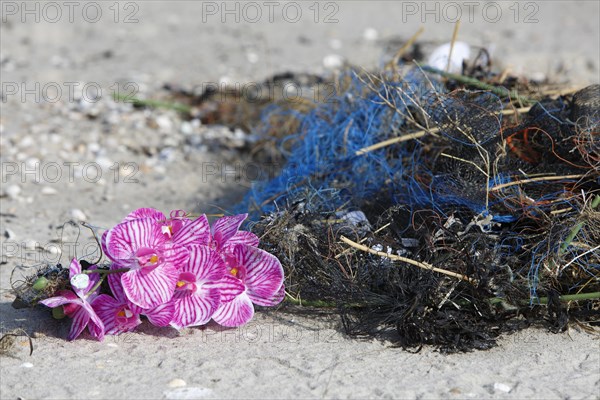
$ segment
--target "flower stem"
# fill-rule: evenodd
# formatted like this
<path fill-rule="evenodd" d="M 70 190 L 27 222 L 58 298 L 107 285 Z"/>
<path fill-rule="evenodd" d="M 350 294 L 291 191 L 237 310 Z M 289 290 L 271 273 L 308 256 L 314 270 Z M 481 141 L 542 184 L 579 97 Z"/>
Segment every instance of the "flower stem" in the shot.
<path fill-rule="evenodd" d="M 87 274 L 93 274 L 95 273 L 107 275 L 106 274 L 118 273 L 127 272 L 131 269 L 129 268 L 119 268 L 121 269 L 108 270 L 98 269 L 94 269 L 82 271 L 82 273 Z"/>

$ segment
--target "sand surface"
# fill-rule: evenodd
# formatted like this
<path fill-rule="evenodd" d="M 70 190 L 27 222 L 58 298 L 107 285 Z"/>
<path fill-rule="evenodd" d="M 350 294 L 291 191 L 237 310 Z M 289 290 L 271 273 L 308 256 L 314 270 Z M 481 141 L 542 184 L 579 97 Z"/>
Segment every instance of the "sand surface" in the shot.
<path fill-rule="evenodd" d="M 45 310 L 13 309 L 9 275 L 16 265 L 64 262 L 74 256 L 86 256 L 95 249 L 88 233 L 69 226 L 59 229 L 66 220 L 82 218 L 101 228 L 109 228 L 134 208 L 145 206 L 205 212 L 231 207 L 247 189 L 246 163 L 224 145 L 246 140 L 222 129 L 188 124 L 171 110 L 141 111 L 109 99 L 117 91 L 150 97 L 168 82 L 196 88 L 224 81 L 242 84 L 283 71 L 324 73 L 341 60 L 371 68 L 380 65 L 384 54 L 411 36 L 422 25 L 426 27 L 421 39 L 427 47 L 450 40 L 455 12 L 439 3 L 433 14 L 425 12 L 423 2 L 322 2 L 317 16 L 312 2 L 299 2 L 300 17 L 280 2 L 270 20 L 268 7 L 258 1 L 262 19 L 239 3 L 234 14 L 223 13 L 221 2 L 162 1 L 98 2 L 102 14 L 96 23 L 94 9 L 82 14 L 83 2 L 74 11 L 71 23 L 68 9 L 59 2 L 62 17 L 40 3 L 38 15 L 23 15 L 20 2 L 2 2 L 0 65 L 3 95 L 0 114 L 2 178 L 1 201 L 0 329 L 2 333 L 21 327 L 34 336 L 34 354 L 29 356 L 28 342 L 20 337 L 8 355 L 0 356 L 0 398 L 186 399 L 201 398 L 600 398 L 600 344 L 597 337 L 572 329 L 566 334 L 551 334 L 539 328 L 504 337 L 493 350 L 444 356 L 428 346 L 415 355 L 380 341 L 357 341 L 342 335 L 336 316 L 310 316 L 278 310 L 260 313 L 250 325 L 236 330 L 222 330 L 210 324 L 205 330 L 157 330 L 144 323 L 138 332 L 95 342 L 86 337 L 70 342 L 64 341 L 69 325 L 55 322 Z M 600 7 L 597 1 L 556 2 L 481 2 L 471 11 L 464 2 L 459 40 L 491 49 L 497 69 L 509 68 L 515 73 L 577 86 L 600 82 Z M 500 6 L 501 18 L 496 15 L 488 3 Z M 94 87 L 102 89 L 97 98 L 91 96 Z"/>

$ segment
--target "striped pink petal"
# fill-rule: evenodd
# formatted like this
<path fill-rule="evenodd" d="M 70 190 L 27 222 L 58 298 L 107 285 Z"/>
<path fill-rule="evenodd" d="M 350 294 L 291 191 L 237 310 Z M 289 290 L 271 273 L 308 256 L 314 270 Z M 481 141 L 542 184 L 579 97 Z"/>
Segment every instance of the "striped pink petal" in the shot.
<path fill-rule="evenodd" d="M 93 300 L 91 304 L 93 309 L 104 324 L 105 334 L 114 335 L 133 330 L 137 325 L 142 324 L 138 314 L 134 313 L 128 306 L 127 302 L 118 300 L 106 294 L 102 294 Z M 131 316 L 127 318 L 124 316 L 120 316 L 117 314 L 126 311 L 131 312 Z"/>
<path fill-rule="evenodd" d="M 224 276 L 227 271 L 226 266 L 224 262 L 218 253 L 207 246 L 199 245 L 193 245 L 189 247 L 190 257 L 187 265 L 182 270 L 193 274 L 198 282 L 218 281 Z"/>
<path fill-rule="evenodd" d="M 232 300 L 237 296 L 241 294 L 246 289 L 245 286 L 241 280 L 229 274 L 225 274 L 219 281 L 208 282 L 203 285 L 204 287 L 218 290 L 220 294 L 220 302 L 228 302 Z"/>
<path fill-rule="evenodd" d="M 151 208 L 139 208 L 128 215 L 122 222 L 124 222 L 132 220 L 145 218 L 149 218 L 157 222 L 160 221 L 164 221 L 166 218 L 164 214 L 158 210 Z"/>
<path fill-rule="evenodd" d="M 169 325 L 173 318 L 175 308 L 172 301 L 170 301 L 149 310 L 144 310 L 143 313 L 154 326 L 164 327 Z"/>
<path fill-rule="evenodd" d="M 206 215 L 202 215 L 195 220 L 186 222 L 181 229 L 173 234 L 172 241 L 177 244 L 186 247 L 193 244 L 204 245 L 208 245 L 210 241 L 210 227 Z"/>
<path fill-rule="evenodd" d="M 235 327 L 243 325 L 251 320 L 254 314 L 254 308 L 252 303 L 247 294 L 244 292 L 231 301 L 226 303 L 222 303 L 218 309 L 212 317 L 214 321 L 223 326 L 230 327 Z"/>
<path fill-rule="evenodd" d="M 222 217 L 216 220 L 213 225 L 213 238 L 216 243 L 217 249 L 221 249 L 226 243 L 229 239 L 233 238 L 238 231 L 243 221 L 247 218 L 247 214 L 238 214 L 240 215 Z"/>
<path fill-rule="evenodd" d="M 232 248 L 235 244 L 243 244 L 254 247 L 257 247 L 259 243 L 259 238 L 254 234 L 250 232 L 246 231 L 238 231 L 235 235 L 228 240 L 224 247 L 228 248 Z"/>
<path fill-rule="evenodd" d="M 82 308 L 86 311 L 87 315 L 88 313 L 89 320 L 87 325 L 90 332 L 93 337 L 100 341 L 103 341 L 105 333 L 104 325 L 102 321 L 95 312 L 91 305 L 85 301 Z"/>
<path fill-rule="evenodd" d="M 78 337 L 82 332 L 88 324 L 90 317 L 87 311 L 83 308 L 78 308 L 72 316 L 72 324 L 68 335 L 67 340 L 71 341 Z"/>
<path fill-rule="evenodd" d="M 187 265 L 190 255 L 189 250 L 185 247 L 181 246 L 177 244 L 168 243 L 163 246 L 162 255 L 165 263 L 170 264 L 174 266 L 178 269 L 182 269 Z"/>
<path fill-rule="evenodd" d="M 173 300 L 175 310 L 171 324 L 175 328 L 179 329 L 187 327 L 203 325 L 207 323 L 217 309 L 220 303 L 220 295 L 218 290 L 200 288 L 194 293 L 189 295 L 175 296 Z"/>
<path fill-rule="evenodd" d="M 136 251 L 143 247 L 154 249 L 161 248 L 166 240 L 163 235 L 160 226 L 153 220 L 149 218 L 131 220 L 120 224 L 106 232 L 103 238 L 105 243 L 105 250 L 108 257 L 115 261 L 124 261 L 131 260 L 134 256 Z"/>
<path fill-rule="evenodd" d="M 61 306 L 67 304 L 81 304 L 82 302 L 73 292 L 62 290 L 58 292 L 58 296 L 53 297 L 42 300 L 38 302 L 48 307 L 53 308 Z"/>
<path fill-rule="evenodd" d="M 127 298 L 123 290 L 122 283 L 121 281 L 123 273 L 121 272 L 119 273 L 110 273 L 107 278 L 109 286 L 114 297 L 117 301 L 122 303 L 127 301 Z M 117 264 L 112 264 L 110 268 L 112 270 L 118 269 L 121 267 Z"/>
<path fill-rule="evenodd" d="M 71 278 L 76 275 L 81 273 L 82 272 L 82 268 L 80 262 L 75 258 L 73 258 L 70 264 L 69 269 L 69 277 Z"/>
<path fill-rule="evenodd" d="M 125 294 L 131 302 L 140 307 L 148 309 L 153 308 L 170 300 L 173 294 L 179 273 L 177 268 L 170 264 L 164 264 L 149 271 L 141 270 L 132 270 L 123 274 L 121 280 Z"/>
<path fill-rule="evenodd" d="M 279 291 L 271 298 L 263 298 L 254 294 L 254 293 L 249 290 L 248 295 L 250 299 L 254 304 L 262 306 L 275 306 L 279 304 L 284 299 L 285 295 L 285 287 L 283 284 Z"/>
<path fill-rule="evenodd" d="M 245 245 L 236 245 L 232 251 L 237 263 L 246 269 L 246 274 L 244 281 L 248 291 L 252 293 L 254 297 L 259 297 L 265 299 L 269 299 L 273 298 L 283 285 L 284 276 L 284 272 L 280 262 L 275 256 L 263 250 L 253 247 Z"/>

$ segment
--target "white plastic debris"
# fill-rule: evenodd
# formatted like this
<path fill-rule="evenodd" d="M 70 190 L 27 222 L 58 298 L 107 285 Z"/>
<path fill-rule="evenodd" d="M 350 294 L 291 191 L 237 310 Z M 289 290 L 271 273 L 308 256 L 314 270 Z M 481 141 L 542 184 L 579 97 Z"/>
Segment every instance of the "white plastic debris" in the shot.
<path fill-rule="evenodd" d="M 71 285 L 75 288 L 81 290 L 86 289 L 89 284 L 89 276 L 86 274 L 75 274 L 70 280 Z"/>
<path fill-rule="evenodd" d="M 452 54 L 450 55 L 451 43 L 444 44 L 436 48 L 429 57 L 428 61 L 428 65 L 440 70 L 446 70 L 448 63 L 448 58 L 450 57 L 450 64 L 448 72 L 455 73 L 462 73 L 462 68 L 463 60 L 468 60 L 470 56 L 470 47 L 467 43 L 456 41 L 452 50 Z"/>

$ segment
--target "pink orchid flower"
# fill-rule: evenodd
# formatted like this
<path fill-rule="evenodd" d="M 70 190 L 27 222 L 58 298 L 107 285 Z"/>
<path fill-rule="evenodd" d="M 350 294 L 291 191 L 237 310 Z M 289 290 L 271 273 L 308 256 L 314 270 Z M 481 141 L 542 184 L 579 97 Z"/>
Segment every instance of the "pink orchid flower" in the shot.
<path fill-rule="evenodd" d="M 109 286 L 114 297 L 105 294 L 101 294 L 94 299 L 91 304 L 96 313 L 102 321 L 105 327 L 105 334 L 110 335 L 114 335 L 131 331 L 137 327 L 141 322 L 139 315 L 140 313 L 137 307 L 128 300 L 123 290 L 121 282 L 121 274 L 114 273 L 108 275 L 108 280 Z M 115 268 L 113 263 L 111 270 Z"/>
<path fill-rule="evenodd" d="M 160 226 L 151 218 L 142 218 L 125 221 L 105 232 L 102 238 L 102 246 L 105 253 L 114 263 L 116 268 L 130 268 L 128 272 L 123 273 L 121 280 L 124 292 L 129 300 L 134 304 L 145 309 L 152 309 L 169 301 L 173 295 L 179 274 L 179 269 L 186 264 L 189 258 L 189 251 L 183 246 L 173 243 L 164 235 Z"/>
<path fill-rule="evenodd" d="M 188 264 L 180 270 L 176 289 L 172 300 L 175 310 L 171 325 L 178 329 L 206 324 L 220 305 L 221 301 L 230 301 L 243 292 L 244 287 L 241 281 L 228 273 L 226 266 L 219 254 L 207 246 L 196 245 L 190 247 L 190 258 Z"/>
<path fill-rule="evenodd" d="M 254 247 L 257 247 L 259 243 L 259 238 L 253 233 L 245 231 L 240 231 L 239 229 L 244 220 L 247 218 L 248 214 L 238 214 L 240 215 L 222 217 L 218 219 L 213 223 L 212 230 L 211 246 L 220 253 L 230 253 L 234 245 L 242 244 Z"/>
<path fill-rule="evenodd" d="M 149 218 L 155 221 L 161 228 L 162 233 L 175 244 L 186 247 L 193 244 L 208 245 L 210 238 L 210 227 L 206 215 L 202 215 L 194 220 L 188 219 L 184 210 L 175 210 L 170 212 L 170 218 L 166 218 L 164 214 L 158 210 L 151 208 L 140 208 L 129 214 L 123 221 L 124 222 L 139 219 Z"/>
<path fill-rule="evenodd" d="M 284 272 L 280 262 L 276 257 L 264 251 L 245 244 L 237 244 L 231 248 L 231 254 L 227 255 L 227 267 L 230 274 L 240 280 L 244 286 L 244 291 L 228 302 L 222 302 L 218 309 L 213 316 L 213 320 L 223 326 L 232 327 L 240 326 L 250 321 L 254 314 L 254 304 L 266 306 L 273 306 L 278 304 L 284 299 Z"/>
<path fill-rule="evenodd" d="M 97 284 L 99 278 L 98 274 L 83 275 L 81 265 L 77 259 L 73 259 L 70 265 L 69 270 L 70 280 L 77 279 L 84 276 L 84 286 L 80 287 L 73 286 L 74 291 L 66 290 L 61 290 L 57 292 L 57 296 L 42 300 L 40 303 L 52 308 L 54 308 L 62 306 L 65 315 L 73 319 L 70 331 L 67 337 L 69 341 L 73 340 L 79 336 L 87 326 L 93 338 L 94 337 L 100 341 L 104 340 L 105 328 L 103 323 L 89 303 L 94 301 L 95 293 L 90 293 L 90 290 Z"/>
<path fill-rule="evenodd" d="M 137 306 L 130 301 L 125 294 L 121 281 L 121 277 L 123 273 L 112 273 L 107 276 L 109 286 L 114 297 L 104 294 L 100 295 L 93 300 L 92 306 L 105 325 L 105 334 L 116 335 L 134 330 L 141 322 L 140 315 L 145 315 L 153 325 L 160 326 L 168 326 L 173 317 L 174 309 L 172 304 L 166 303 L 152 309 L 143 309 Z M 112 264 L 111 269 L 116 269 L 116 265 Z"/>

